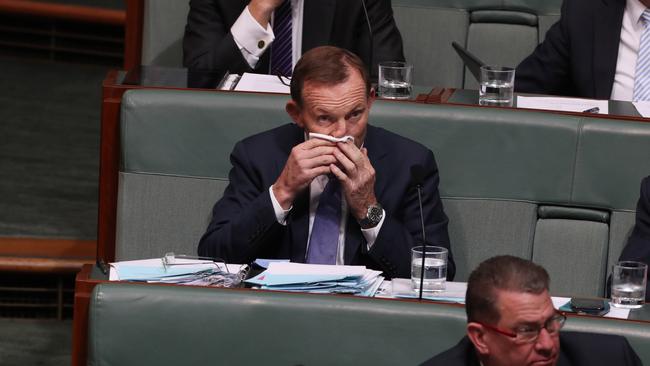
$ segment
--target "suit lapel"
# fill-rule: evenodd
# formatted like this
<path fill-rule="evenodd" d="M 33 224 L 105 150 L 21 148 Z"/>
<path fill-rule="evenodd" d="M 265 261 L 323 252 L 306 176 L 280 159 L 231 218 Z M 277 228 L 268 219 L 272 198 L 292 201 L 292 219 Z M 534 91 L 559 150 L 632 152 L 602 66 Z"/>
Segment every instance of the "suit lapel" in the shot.
<path fill-rule="evenodd" d="M 594 55 L 593 60 L 594 64 L 593 75 L 593 80 L 595 80 L 594 91 L 594 97 L 599 98 L 609 99 L 612 90 L 616 67 L 622 22 L 625 5 L 625 0 L 601 0 L 594 2 L 594 28 L 592 44 L 594 45 Z"/>
<path fill-rule="evenodd" d="M 377 174 L 375 185 L 375 193 L 378 199 L 381 203 L 381 193 L 384 189 L 384 180 L 380 178 L 379 172 L 386 171 L 381 168 L 383 156 L 388 152 L 377 143 L 377 131 L 373 126 L 368 126 L 367 133 L 364 143 L 364 147 L 367 148 L 369 159 Z M 366 243 L 358 223 L 354 217 L 348 211 L 348 218 L 346 228 L 346 234 L 344 260 L 344 264 L 351 264 L 360 246 Z M 366 251 L 365 247 L 362 251 Z"/>
<path fill-rule="evenodd" d="M 336 0 L 305 0 L 303 12 L 303 28 L 302 51 L 303 54 L 310 49 L 322 45 L 330 44 L 330 36 L 332 29 L 333 20 L 336 4 Z"/>
<path fill-rule="evenodd" d="M 293 262 L 304 263 L 306 258 L 306 249 L 308 240 L 309 218 L 309 190 L 307 189 L 298 196 L 294 203 L 288 224 L 291 229 L 291 261 Z"/>

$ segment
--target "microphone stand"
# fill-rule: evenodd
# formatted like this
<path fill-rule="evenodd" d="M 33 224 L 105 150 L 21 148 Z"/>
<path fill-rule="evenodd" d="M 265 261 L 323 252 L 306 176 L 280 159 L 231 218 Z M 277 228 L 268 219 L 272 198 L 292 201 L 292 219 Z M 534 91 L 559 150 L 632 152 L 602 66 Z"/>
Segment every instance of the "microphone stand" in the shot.
<path fill-rule="evenodd" d="M 422 202 L 421 195 L 421 184 L 417 184 L 418 197 L 420 214 L 422 229 L 423 242 L 422 251 L 422 256 L 420 276 L 420 282 L 419 301 L 421 301 L 423 296 L 423 285 L 424 281 L 425 265 L 426 247 L 427 245 L 425 228 L 424 223 Z"/>

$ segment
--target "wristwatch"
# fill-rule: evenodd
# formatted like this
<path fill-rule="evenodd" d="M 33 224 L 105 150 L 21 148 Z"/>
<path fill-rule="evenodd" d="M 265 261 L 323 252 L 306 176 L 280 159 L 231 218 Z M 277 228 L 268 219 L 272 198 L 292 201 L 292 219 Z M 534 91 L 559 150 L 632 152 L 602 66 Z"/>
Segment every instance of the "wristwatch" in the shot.
<path fill-rule="evenodd" d="M 360 226 L 365 229 L 374 227 L 379 224 L 383 217 L 383 210 L 382 206 L 378 203 L 368 206 L 367 212 L 365 217 L 359 221 Z"/>

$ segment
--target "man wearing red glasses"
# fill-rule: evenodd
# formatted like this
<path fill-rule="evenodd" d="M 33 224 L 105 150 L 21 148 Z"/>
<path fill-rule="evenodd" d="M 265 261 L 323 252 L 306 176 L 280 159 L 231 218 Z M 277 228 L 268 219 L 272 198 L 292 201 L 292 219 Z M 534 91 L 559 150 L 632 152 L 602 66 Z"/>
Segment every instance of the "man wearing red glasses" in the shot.
<path fill-rule="evenodd" d="M 511 256 L 497 256 L 484 261 L 470 275 L 466 294 L 467 334 L 456 346 L 427 361 L 423 365 L 467 365 L 500 366 L 525 365 L 643 365 L 625 338 L 618 336 L 571 332 L 559 332 L 567 318 L 554 309 L 549 293 L 549 277 L 545 269 L 527 260 Z"/>

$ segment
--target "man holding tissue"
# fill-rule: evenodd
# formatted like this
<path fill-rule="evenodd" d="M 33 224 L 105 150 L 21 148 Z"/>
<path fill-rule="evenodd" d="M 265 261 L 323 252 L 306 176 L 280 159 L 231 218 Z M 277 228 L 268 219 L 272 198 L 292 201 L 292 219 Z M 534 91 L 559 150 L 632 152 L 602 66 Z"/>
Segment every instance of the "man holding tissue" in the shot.
<path fill-rule="evenodd" d="M 221 258 L 232 263 L 248 263 L 258 258 L 282 258 L 301 263 L 360 265 L 383 272 L 388 277 L 410 277 L 411 247 L 422 244 L 422 229 L 416 184 L 421 184 L 424 224 L 428 244 L 450 248 L 446 217 L 438 191 L 438 172 L 433 153 L 424 146 L 383 129 L 367 125 L 374 96 L 364 64 L 355 54 L 339 48 L 324 45 L 306 52 L 296 65 L 291 82 L 291 99 L 286 105 L 286 111 L 294 122 L 247 138 L 237 143 L 231 155 L 232 168 L 229 175 L 230 183 L 223 196 L 214 206 L 212 219 L 198 246 L 199 255 Z M 447 277 L 453 279 L 456 267 L 449 251 Z"/>

